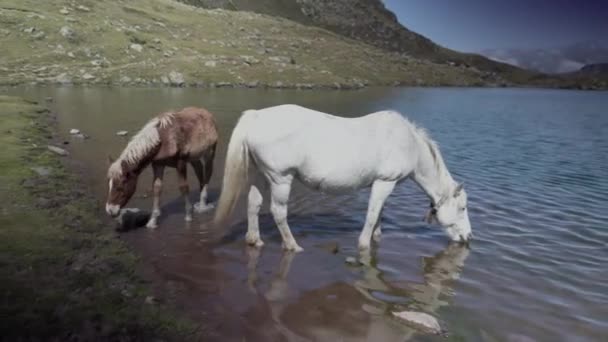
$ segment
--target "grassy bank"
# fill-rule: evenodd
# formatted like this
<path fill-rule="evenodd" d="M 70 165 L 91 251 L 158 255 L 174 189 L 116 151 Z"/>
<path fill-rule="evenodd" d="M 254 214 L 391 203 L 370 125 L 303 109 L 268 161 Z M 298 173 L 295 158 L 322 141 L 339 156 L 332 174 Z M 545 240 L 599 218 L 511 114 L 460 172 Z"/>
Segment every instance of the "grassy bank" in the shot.
<path fill-rule="evenodd" d="M 93 1 L 89 0 L 74 1 L 64 0 L 43 1 L 29 0 L 4 0 L 0 6 L 0 46 L 4 47 L 0 59 L 0 85 L 31 83 L 38 84 L 104 84 L 150 86 L 195 86 L 298 87 L 302 88 L 321 87 L 344 88 L 372 85 L 480 85 L 505 82 L 500 77 L 468 67 L 434 63 L 383 50 L 338 35 L 323 29 L 300 24 L 284 19 L 246 12 L 201 9 L 170 0 Z"/>
<path fill-rule="evenodd" d="M 198 327 L 176 319 L 146 291 L 146 286 L 134 271 L 137 260 L 114 235 L 112 231 L 96 218 L 98 209 L 76 178 L 68 173 L 58 156 L 46 149 L 52 138 L 52 116 L 46 109 L 37 104 L 19 98 L 0 96 L 0 188 L 0 274 L 2 293 L 0 309 L 2 319 L 1 340 L 13 341 L 22 339 L 63 340 L 148 340 L 153 337 L 169 340 L 185 340 L 196 335 Z"/>

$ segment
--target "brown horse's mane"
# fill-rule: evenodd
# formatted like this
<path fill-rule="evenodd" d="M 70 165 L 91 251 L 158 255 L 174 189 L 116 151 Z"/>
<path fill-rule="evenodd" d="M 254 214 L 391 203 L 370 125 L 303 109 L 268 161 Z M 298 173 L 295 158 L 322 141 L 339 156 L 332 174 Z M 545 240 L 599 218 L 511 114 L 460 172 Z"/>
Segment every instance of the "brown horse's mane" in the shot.
<path fill-rule="evenodd" d="M 156 149 L 161 143 L 161 138 L 158 130 L 166 128 L 173 124 L 174 112 L 168 112 L 159 115 L 151 120 L 136 134 L 132 137 L 118 159 L 114 161 L 108 170 L 108 178 L 120 177 L 123 171 L 122 164 L 125 163 L 129 166 L 134 167 L 147 159 L 150 153 Z"/>

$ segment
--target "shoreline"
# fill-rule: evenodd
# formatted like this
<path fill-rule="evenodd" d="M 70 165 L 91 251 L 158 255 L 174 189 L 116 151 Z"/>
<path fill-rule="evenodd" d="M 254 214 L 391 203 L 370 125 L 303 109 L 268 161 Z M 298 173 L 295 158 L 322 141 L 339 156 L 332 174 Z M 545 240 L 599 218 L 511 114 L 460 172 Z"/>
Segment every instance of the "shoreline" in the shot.
<path fill-rule="evenodd" d="M 211 83 L 197 82 L 178 85 L 170 85 L 159 83 L 150 83 L 146 84 L 136 83 L 125 84 L 121 83 L 57 83 L 18 82 L 10 84 L 0 83 L 0 89 L 4 89 L 24 87 L 43 88 L 104 88 L 108 89 L 119 88 L 150 89 L 240 89 L 265 90 L 287 90 L 310 91 L 326 90 L 335 91 L 352 91 L 377 88 L 457 88 L 480 89 L 526 89 L 559 90 L 584 91 L 600 92 L 604 91 L 608 91 L 608 87 L 604 88 L 600 87 L 587 87 L 579 85 L 573 86 L 555 86 L 512 84 L 423 84 L 410 84 L 406 82 L 401 83 L 381 84 L 350 84 L 346 83 L 324 84 L 304 84 L 298 83 L 264 84 L 232 83 L 227 82 Z"/>
<path fill-rule="evenodd" d="M 198 339 L 201 327 L 177 316 L 169 303 L 160 303 L 152 294 L 152 286 L 140 276 L 138 258 L 99 215 L 98 203 L 86 188 L 82 188 L 81 176 L 73 171 L 71 156 L 60 156 L 50 151 L 46 145 L 58 146 L 56 127 L 56 115 L 42 105 L 18 97 L 0 96 L 0 115 L 4 136 L 0 138 L 3 148 L 0 159 L 3 171 L 0 177 L 3 189 L 0 197 L 6 204 L 0 214 L 2 225 L 0 244 L 3 284 L 5 299 L 2 304 L 4 321 L 3 338 L 14 339 L 65 339 L 86 340 L 102 338 L 126 340 L 146 340 L 156 338 L 167 340 L 183 340 Z"/>

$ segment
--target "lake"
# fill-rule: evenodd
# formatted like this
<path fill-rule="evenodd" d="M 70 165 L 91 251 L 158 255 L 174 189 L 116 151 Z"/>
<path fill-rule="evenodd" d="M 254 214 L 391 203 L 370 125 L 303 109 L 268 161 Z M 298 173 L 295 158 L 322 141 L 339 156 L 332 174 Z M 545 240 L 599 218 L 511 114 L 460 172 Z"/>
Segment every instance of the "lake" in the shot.
<path fill-rule="evenodd" d="M 212 213 L 197 216 L 191 224 L 186 225 L 173 170 L 168 170 L 163 195 L 163 215 L 158 231 L 142 229 L 120 234 L 141 258 L 145 276 L 152 281 L 160 299 L 173 302 L 178 309 L 207 328 L 209 340 L 260 341 L 280 340 L 351 341 L 441 341 L 445 338 L 415 332 L 388 317 L 393 310 L 418 310 L 436 316 L 454 341 L 598 341 L 608 336 L 608 210 L 608 92 L 511 89 L 376 88 L 350 92 L 324 91 L 188 89 L 68 88 L 14 88 L 1 91 L 42 100 L 52 96 L 51 108 L 58 113 L 60 130 L 100 203 L 100 216 L 106 190 L 106 155 L 119 155 L 127 140 L 114 134 L 120 130 L 136 131 L 152 116 L 161 111 L 193 105 L 206 107 L 216 115 L 221 137 L 211 189 L 212 199 L 218 198 L 227 140 L 241 111 L 289 102 L 352 118 L 382 109 L 396 109 L 427 130 L 434 137 L 455 180 L 464 181 L 469 197 L 469 213 L 475 237 L 469 248 L 450 244 L 439 227 L 422 222 L 430 202 L 412 181 L 402 183 L 388 199 L 382 220 L 383 237 L 368 266 L 356 267 L 345 263 L 346 257 L 357 255 L 356 241 L 364 221 L 369 190 L 343 196 L 324 195 L 296 186 L 290 199 L 289 220 L 296 239 L 306 251 L 296 255 L 281 253 L 279 235 L 265 205 L 261 218 L 262 236 L 266 244 L 262 251 L 245 247 L 246 220 L 243 200 L 236 211 L 234 223 L 219 244 L 212 243 L 208 229 Z M 129 206 L 150 209 L 150 170 L 139 181 L 138 194 Z M 92 137 L 86 141 L 69 137 L 70 128 L 77 128 Z M 196 185 L 190 172 L 192 190 Z M 334 255 L 333 243 L 340 248 Z"/>

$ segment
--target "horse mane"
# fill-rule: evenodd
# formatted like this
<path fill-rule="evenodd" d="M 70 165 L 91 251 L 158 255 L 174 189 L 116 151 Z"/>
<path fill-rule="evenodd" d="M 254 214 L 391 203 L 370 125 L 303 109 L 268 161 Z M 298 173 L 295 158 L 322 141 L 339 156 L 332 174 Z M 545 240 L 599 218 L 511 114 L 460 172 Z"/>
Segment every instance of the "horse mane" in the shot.
<path fill-rule="evenodd" d="M 160 135 L 158 130 L 163 129 L 169 126 L 173 123 L 174 116 L 174 112 L 168 112 L 159 115 L 146 123 L 142 129 L 132 137 L 118 159 L 112 163 L 108 171 L 108 177 L 111 178 L 122 176 L 122 167 L 121 165 L 123 161 L 130 165 L 135 165 L 148 155 L 149 153 L 161 143 Z"/>
<path fill-rule="evenodd" d="M 414 130 L 428 148 L 432 157 L 434 164 L 440 180 L 445 185 L 449 185 L 453 183 L 453 179 L 446 166 L 442 156 L 439 149 L 437 142 L 431 138 L 426 129 L 418 126 L 409 120 L 405 120 L 412 126 Z"/>

